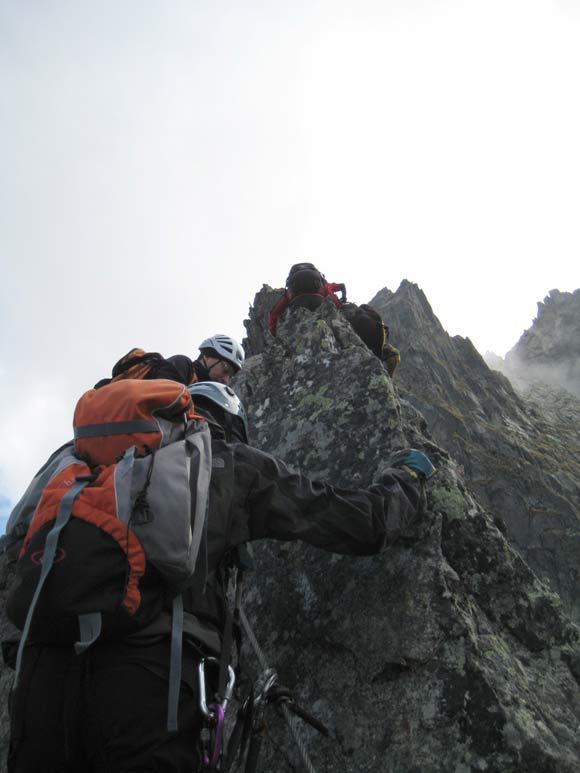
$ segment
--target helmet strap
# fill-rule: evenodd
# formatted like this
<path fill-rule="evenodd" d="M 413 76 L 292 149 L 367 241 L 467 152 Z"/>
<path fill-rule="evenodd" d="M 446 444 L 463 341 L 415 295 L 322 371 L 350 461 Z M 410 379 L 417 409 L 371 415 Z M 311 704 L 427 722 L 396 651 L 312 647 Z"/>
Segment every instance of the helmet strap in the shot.
<path fill-rule="evenodd" d="M 215 381 L 216 383 L 220 383 L 218 379 L 211 377 L 211 370 L 220 363 L 226 363 L 231 366 L 231 362 L 225 358 L 221 357 L 215 357 L 217 361 L 208 368 L 204 362 L 204 367 L 206 368 L 207 376 L 208 376 L 207 380 L 211 381 Z M 235 374 L 235 370 L 232 366 L 232 369 Z"/>
<path fill-rule="evenodd" d="M 210 373 L 205 361 L 206 356 L 204 354 L 196 360 L 196 369 L 199 382 L 200 381 L 211 381 Z"/>

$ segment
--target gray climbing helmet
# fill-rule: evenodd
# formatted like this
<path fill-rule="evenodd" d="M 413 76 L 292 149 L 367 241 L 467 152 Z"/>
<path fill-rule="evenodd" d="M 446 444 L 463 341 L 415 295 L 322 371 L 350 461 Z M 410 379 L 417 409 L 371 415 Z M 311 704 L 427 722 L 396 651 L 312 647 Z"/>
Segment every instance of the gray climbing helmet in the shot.
<path fill-rule="evenodd" d="M 244 405 L 232 388 L 225 384 L 209 381 L 211 382 L 198 382 L 189 386 L 188 390 L 192 397 L 195 406 L 197 404 L 196 399 L 207 400 L 220 408 L 224 413 L 241 421 L 245 435 L 244 442 L 247 442 L 248 428 L 247 414 Z"/>
<path fill-rule="evenodd" d="M 236 371 L 240 370 L 244 364 L 245 356 L 242 346 L 236 340 L 229 336 L 224 334 L 216 334 L 202 341 L 199 347 L 200 351 L 208 349 L 214 350 L 219 357 L 230 362 L 234 367 Z"/>

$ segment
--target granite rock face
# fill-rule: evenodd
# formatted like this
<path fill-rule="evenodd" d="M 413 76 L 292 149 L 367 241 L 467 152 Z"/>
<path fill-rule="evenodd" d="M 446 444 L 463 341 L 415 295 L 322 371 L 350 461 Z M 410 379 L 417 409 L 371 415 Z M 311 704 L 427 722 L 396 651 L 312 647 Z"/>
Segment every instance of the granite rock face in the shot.
<path fill-rule="evenodd" d="M 512 500 L 492 510 L 481 504 L 464 468 L 469 449 L 481 436 L 471 434 L 449 449 L 441 442 L 454 434 L 430 432 L 430 420 L 459 413 L 446 391 L 450 363 L 471 362 L 486 372 L 486 382 L 464 381 L 458 387 L 478 417 L 485 417 L 489 426 L 480 431 L 490 441 L 506 433 L 504 414 L 508 405 L 527 429 L 531 423 L 526 406 L 504 378 L 490 372 L 467 340 L 447 342 L 440 325 L 435 340 L 418 326 L 412 356 L 399 328 L 400 317 L 388 314 L 393 342 L 402 349 L 403 361 L 393 383 L 381 363 L 364 345 L 329 301 L 314 313 L 299 308 L 282 317 L 275 340 L 266 331 L 266 314 L 278 294 L 265 286 L 258 295 L 247 322 L 249 359 L 235 386 L 249 410 L 252 442 L 312 475 L 342 485 L 368 486 L 377 475 L 392 449 L 410 445 L 428 452 L 438 469 L 427 490 L 428 507 L 413 535 L 392 545 L 381 555 L 362 559 L 331 555 L 302 544 L 264 543 L 257 548 L 257 569 L 246 589 L 246 609 L 266 656 L 277 668 L 282 682 L 293 689 L 298 702 L 312 710 L 330 728 L 331 739 L 322 739 L 312 730 L 303 731 L 306 744 L 317 771 L 343 771 L 580 771 L 580 632 L 565 614 L 563 601 L 543 584 L 504 537 Z M 285 770 L 285 754 L 299 770 L 298 759 L 282 723 L 272 719 L 262 770 Z M 388 299 L 418 321 L 429 319 L 429 307 L 421 292 L 407 283 Z M 434 387 L 442 404 L 441 414 L 427 411 Z M 403 365 L 415 367 L 403 379 Z M 455 416 L 460 431 L 465 422 Z"/>
<path fill-rule="evenodd" d="M 383 289 L 371 302 L 390 327 L 392 340 L 401 350 L 403 358 L 394 378 L 403 407 L 409 404 L 423 415 L 431 437 L 446 449 L 463 470 L 466 482 L 482 506 L 505 520 L 508 537 L 534 571 L 559 594 L 568 613 L 580 620 L 580 454 L 580 401 L 570 393 L 540 384 L 517 391 L 503 374 L 491 369 L 467 339 L 457 336 L 451 337 L 444 331 L 421 290 L 414 284 L 404 281 L 395 293 Z M 561 341 L 577 341 L 580 337 L 580 326 L 572 313 L 557 326 Z M 576 325 L 575 330 L 564 333 L 567 323 Z"/>

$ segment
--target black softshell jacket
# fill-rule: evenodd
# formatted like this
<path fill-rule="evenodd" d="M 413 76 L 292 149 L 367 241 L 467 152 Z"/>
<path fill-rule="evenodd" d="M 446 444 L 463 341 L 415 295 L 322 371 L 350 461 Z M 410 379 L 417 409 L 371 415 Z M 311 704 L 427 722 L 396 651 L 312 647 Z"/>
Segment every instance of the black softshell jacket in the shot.
<path fill-rule="evenodd" d="M 381 482 L 366 489 L 350 489 L 334 487 L 326 483 L 312 480 L 271 455 L 241 443 L 230 444 L 218 439 L 212 439 L 212 472 L 205 558 L 201 556 L 191 587 L 185 592 L 186 633 L 212 650 L 219 651 L 219 639 L 224 623 L 224 591 L 221 567 L 233 549 L 246 542 L 267 538 L 279 540 L 300 540 L 333 553 L 366 556 L 382 551 L 413 516 L 418 508 L 419 492 L 411 477 L 405 471 L 390 469 L 383 474 Z M 165 615 L 163 620 L 145 630 L 144 635 L 169 627 L 169 616 Z"/>
<path fill-rule="evenodd" d="M 407 472 L 387 470 L 381 484 L 358 490 L 342 489 L 308 479 L 272 456 L 240 443 L 230 444 L 214 438 L 207 538 L 190 587 L 184 594 L 186 640 L 178 712 L 178 731 L 167 730 L 171 613 L 163 613 L 152 625 L 121 641 L 98 642 L 79 658 L 72 647 L 29 645 L 24 652 L 21 675 L 11 700 L 11 736 L 8 773 L 74 773 L 81 770 L 90 773 L 171 771 L 185 773 L 202 770 L 198 742 L 204 720 L 198 704 L 197 664 L 200 654 L 219 654 L 224 627 L 225 593 L 222 568 L 232 550 L 247 541 L 262 539 L 302 540 L 323 549 L 343 554 L 366 555 L 380 552 L 416 512 L 419 495 Z"/>

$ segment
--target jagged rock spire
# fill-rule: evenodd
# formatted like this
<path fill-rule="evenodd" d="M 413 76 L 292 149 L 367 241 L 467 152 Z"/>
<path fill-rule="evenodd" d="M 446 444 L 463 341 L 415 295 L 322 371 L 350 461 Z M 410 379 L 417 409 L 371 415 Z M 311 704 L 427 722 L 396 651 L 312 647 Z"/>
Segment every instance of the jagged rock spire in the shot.
<path fill-rule="evenodd" d="M 552 290 L 538 306 L 538 314 L 531 327 L 525 331 L 518 342 L 506 356 L 504 369 L 508 376 L 521 386 L 526 387 L 535 382 L 563 388 L 576 397 L 580 399 L 580 288 L 573 293 Z"/>
<path fill-rule="evenodd" d="M 266 332 L 265 317 L 277 294 L 265 286 L 258 295 L 247 325 L 249 360 L 235 383 L 249 410 L 253 442 L 316 477 L 324 477 L 340 485 L 368 485 L 393 448 L 410 444 L 428 451 L 439 470 L 428 489 L 429 508 L 413 538 L 393 544 L 384 554 L 367 558 L 337 557 L 303 545 L 260 544 L 255 577 L 248 585 L 247 610 L 265 652 L 302 705 L 309 706 L 330 727 L 332 739 L 327 741 L 306 730 L 307 744 L 316 768 L 326 772 L 495 770 L 505 772 L 580 771 L 580 654 L 578 629 L 563 615 L 560 600 L 544 587 L 498 529 L 503 513 L 488 514 L 470 493 L 460 466 L 429 437 L 425 420 L 415 406 L 401 404 L 398 391 L 382 367 L 330 302 L 314 313 L 299 309 L 282 317 L 276 340 Z M 283 755 L 271 745 L 263 764 L 265 770 L 283 770 Z M 271 730 L 277 747 L 286 748 L 294 760 L 289 736 L 281 725 Z M 421 301 L 415 312 L 428 313 Z"/>

